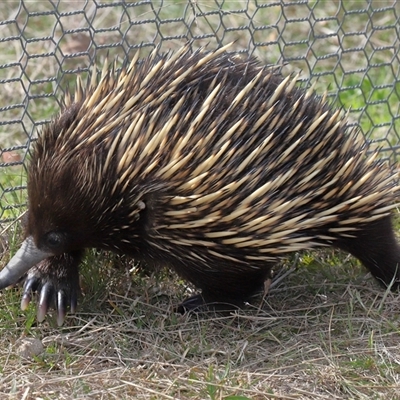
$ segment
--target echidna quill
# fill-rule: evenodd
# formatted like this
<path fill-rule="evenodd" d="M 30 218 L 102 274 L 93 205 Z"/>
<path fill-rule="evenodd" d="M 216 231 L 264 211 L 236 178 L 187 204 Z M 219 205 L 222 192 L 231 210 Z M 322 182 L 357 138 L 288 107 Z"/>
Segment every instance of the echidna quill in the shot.
<path fill-rule="evenodd" d="M 243 60 L 240 56 L 226 53 L 226 47 L 209 53 L 203 49 L 192 53 L 185 46 L 180 51 L 160 57 L 153 55 L 137 64 L 137 59 L 119 71 L 106 65 L 98 81 L 96 72 L 85 87 L 79 80 L 74 95 L 66 95 L 64 110 L 53 122 L 46 126 L 35 144 L 30 164 L 28 181 L 29 211 L 26 226 L 26 238 L 19 250 L 0 274 L 0 288 L 11 285 L 27 272 L 21 307 L 26 307 L 34 290 L 39 294 L 38 319 L 43 320 L 49 306 L 56 305 L 59 324 L 63 322 L 67 309 L 75 310 L 79 291 L 78 268 L 85 248 L 100 248 L 126 254 L 151 264 L 167 265 L 202 290 L 201 294 L 187 300 L 182 306 L 188 309 L 215 302 L 240 305 L 262 287 L 276 261 L 285 253 L 329 245 L 349 252 L 361 261 L 382 284 L 397 288 L 400 282 L 400 249 L 395 238 L 390 215 L 398 189 L 396 176 L 384 162 L 377 160 L 377 154 L 368 155 L 366 145 L 358 133 L 347 126 L 346 118 L 312 93 L 296 87 L 296 77 L 282 78 L 275 69 L 262 66 L 253 58 Z"/>

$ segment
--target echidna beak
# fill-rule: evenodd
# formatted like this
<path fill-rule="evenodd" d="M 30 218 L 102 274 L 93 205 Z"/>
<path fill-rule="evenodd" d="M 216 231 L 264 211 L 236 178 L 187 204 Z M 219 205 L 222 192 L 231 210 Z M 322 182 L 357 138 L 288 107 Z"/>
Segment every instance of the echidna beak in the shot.
<path fill-rule="evenodd" d="M 22 244 L 20 248 L 14 256 L 4 268 L 0 273 L 0 290 L 5 288 L 11 285 L 16 283 L 20 277 L 36 264 L 46 258 L 52 255 L 52 254 L 41 250 L 37 248 L 34 242 L 32 237 L 28 237 Z"/>

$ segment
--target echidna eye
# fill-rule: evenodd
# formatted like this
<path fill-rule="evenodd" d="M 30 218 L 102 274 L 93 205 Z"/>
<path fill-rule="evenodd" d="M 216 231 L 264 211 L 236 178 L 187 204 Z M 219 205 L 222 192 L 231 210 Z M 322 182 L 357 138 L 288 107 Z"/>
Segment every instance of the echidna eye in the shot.
<path fill-rule="evenodd" d="M 45 242 L 47 246 L 49 248 L 54 250 L 60 247 L 63 243 L 63 237 L 60 233 L 56 232 L 51 232 L 46 235 Z"/>

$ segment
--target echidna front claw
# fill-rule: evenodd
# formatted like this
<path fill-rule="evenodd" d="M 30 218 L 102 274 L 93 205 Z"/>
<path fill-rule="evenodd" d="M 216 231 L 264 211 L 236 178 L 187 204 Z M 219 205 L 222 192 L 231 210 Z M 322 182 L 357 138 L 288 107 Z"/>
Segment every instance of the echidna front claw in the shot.
<path fill-rule="evenodd" d="M 57 295 L 56 309 L 57 311 L 57 323 L 60 327 L 63 324 L 67 311 L 68 300 L 64 292 L 58 292 Z M 74 313 L 75 310 L 71 310 L 71 313 Z"/>
<path fill-rule="evenodd" d="M 21 305 L 21 309 L 25 311 L 32 299 L 32 293 L 37 293 L 38 300 L 37 315 L 37 321 L 42 322 L 50 308 L 55 309 L 57 314 L 57 322 L 60 327 L 63 324 L 68 308 L 72 314 L 76 311 L 78 295 L 80 294 L 78 265 L 81 259 L 81 253 L 63 254 L 59 256 L 50 257 L 44 260 L 31 269 L 28 273 L 24 284 Z"/>
<path fill-rule="evenodd" d="M 42 287 L 39 294 L 39 303 L 37 309 L 37 319 L 40 323 L 41 322 L 43 321 L 48 311 L 49 307 L 53 302 L 54 304 L 54 288 L 49 283 L 45 283 Z"/>
<path fill-rule="evenodd" d="M 32 298 L 32 292 L 35 292 L 37 288 L 37 281 L 34 279 L 26 279 L 24 284 L 22 297 L 21 302 L 21 308 L 24 312 L 27 309 Z"/>

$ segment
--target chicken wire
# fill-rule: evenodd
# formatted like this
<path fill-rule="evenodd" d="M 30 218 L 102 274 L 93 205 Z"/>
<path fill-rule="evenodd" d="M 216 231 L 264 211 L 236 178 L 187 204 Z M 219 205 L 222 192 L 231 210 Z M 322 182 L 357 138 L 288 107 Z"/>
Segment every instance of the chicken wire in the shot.
<path fill-rule="evenodd" d="M 352 125 L 358 125 L 365 138 L 380 148 L 381 156 L 396 164 L 399 151 L 400 135 L 400 68 L 400 6 L 396 0 L 362 1 L 282 1 L 230 0 L 148 1 L 139 2 L 59 1 L 4 1 L 0 13 L 0 221 L 3 232 L 22 211 L 26 203 L 26 165 L 30 145 L 41 129 L 60 108 L 60 99 L 67 86 L 73 86 L 77 74 L 86 75 L 94 63 L 103 66 L 106 57 L 123 61 L 131 58 L 140 48 L 140 55 L 144 57 L 155 48 L 161 52 L 178 49 L 190 40 L 193 49 L 203 46 L 213 49 L 233 41 L 232 50 L 257 57 L 265 64 L 279 64 L 283 75 L 301 71 L 300 79 L 304 86 L 315 84 L 316 93 L 326 93 L 335 106 L 351 109 L 350 120 Z"/>

